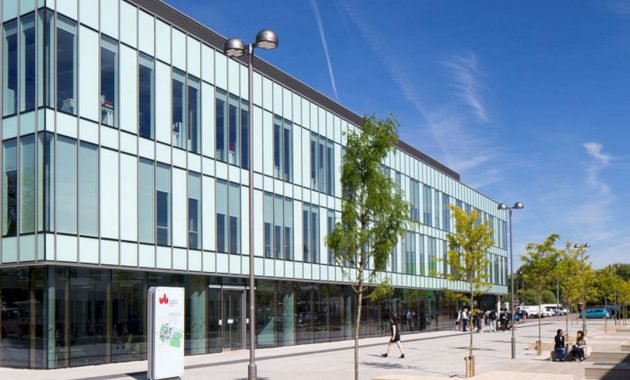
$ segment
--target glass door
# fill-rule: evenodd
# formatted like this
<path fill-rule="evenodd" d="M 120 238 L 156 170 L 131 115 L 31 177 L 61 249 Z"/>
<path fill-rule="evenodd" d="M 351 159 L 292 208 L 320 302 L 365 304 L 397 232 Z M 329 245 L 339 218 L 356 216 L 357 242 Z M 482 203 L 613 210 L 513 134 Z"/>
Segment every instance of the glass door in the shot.
<path fill-rule="evenodd" d="M 243 342 L 245 341 L 245 291 L 241 290 L 223 290 L 222 326 L 223 350 L 234 350 L 244 348 Z"/>

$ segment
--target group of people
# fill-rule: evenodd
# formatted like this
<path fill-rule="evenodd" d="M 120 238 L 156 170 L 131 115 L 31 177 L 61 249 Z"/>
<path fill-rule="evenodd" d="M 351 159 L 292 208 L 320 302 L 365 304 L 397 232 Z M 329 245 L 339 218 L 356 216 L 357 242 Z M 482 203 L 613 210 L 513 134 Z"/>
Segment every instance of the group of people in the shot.
<path fill-rule="evenodd" d="M 554 348 L 557 360 L 562 361 L 574 361 L 578 360 L 583 361 L 585 360 L 585 351 L 587 347 L 587 342 L 585 337 L 583 331 L 577 331 L 576 343 L 572 345 L 570 351 L 568 346 L 565 342 L 565 333 L 562 329 L 558 329 L 554 341 L 555 341 Z"/>
<path fill-rule="evenodd" d="M 478 311 L 470 310 L 466 307 L 458 311 L 456 322 L 456 330 L 461 331 L 468 331 L 469 327 L 474 332 L 488 331 L 487 332 L 505 331 L 510 328 L 509 322 L 511 318 L 511 313 L 504 308 L 499 314 L 495 309 L 485 311 L 477 310 Z"/>

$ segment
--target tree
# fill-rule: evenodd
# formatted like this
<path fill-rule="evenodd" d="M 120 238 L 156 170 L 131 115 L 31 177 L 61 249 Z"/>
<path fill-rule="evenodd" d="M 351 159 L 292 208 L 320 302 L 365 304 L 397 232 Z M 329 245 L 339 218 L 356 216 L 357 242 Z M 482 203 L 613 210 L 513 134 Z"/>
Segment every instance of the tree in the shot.
<path fill-rule="evenodd" d="M 571 310 L 572 306 L 577 304 L 581 298 L 582 294 L 582 286 L 580 282 L 574 280 L 579 276 L 580 260 L 578 250 L 574 248 L 572 242 L 567 242 L 564 250 L 559 251 L 558 261 L 556 267 L 555 273 L 559 282 L 562 303 L 566 303 L 568 310 Z M 566 315 L 566 326 L 565 330 L 569 335 L 569 312 Z"/>
<path fill-rule="evenodd" d="M 403 198 L 391 178 L 382 171 L 381 165 L 387 154 L 394 151 L 393 147 L 397 140 L 397 121 L 391 119 L 379 120 L 372 116 L 363 118 L 362 128 L 357 132 L 348 133 L 347 149 L 343 161 L 341 177 L 342 193 L 342 214 L 341 219 L 326 238 L 327 245 L 333 250 L 336 263 L 344 268 L 344 273 L 350 280 L 357 299 L 354 350 L 354 378 L 359 379 L 358 349 L 362 302 L 369 287 L 382 280 L 382 273 L 386 270 L 390 255 L 409 223 L 409 205 Z M 375 288 L 382 289 L 383 285 Z"/>
<path fill-rule="evenodd" d="M 450 207 L 455 220 L 455 232 L 447 234 L 448 248 L 448 263 L 453 270 L 448 276 L 448 280 L 467 281 L 469 293 L 469 303 L 472 309 L 475 297 L 481 295 L 490 285 L 487 270 L 489 266 L 488 251 L 493 244 L 492 238 L 493 231 L 489 223 L 479 223 L 480 216 L 478 212 L 474 210 L 469 214 L 453 204 Z M 469 335 L 468 357 L 466 359 L 466 377 L 474 376 L 473 337 L 473 331 L 471 327 Z"/>
<path fill-rule="evenodd" d="M 597 294 L 603 299 L 606 309 L 608 305 L 608 300 L 613 298 L 619 282 L 614 269 L 610 266 L 596 272 L 595 281 L 595 287 L 597 290 Z M 605 331 L 607 331 L 607 322 L 608 318 L 604 318 L 605 322 Z M 619 311 L 615 311 L 616 314 Z"/>
<path fill-rule="evenodd" d="M 541 318 L 542 313 L 540 306 L 543 302 L 542 295 L 545 290 L 549 290 L 551 282 L 555 277 L 556 264 L 558 257 L 558 251 L 554 246 L 560 235 L 553 233 L 546 238 L 544 242 L 539 244 L 531 243 L 527 244 L 527 254 L 521 256 L 522 264 L 521 269 L 526 283 L 538 293 L 538 304 L 539 306 L 537 354 L 541 356 Z"/>

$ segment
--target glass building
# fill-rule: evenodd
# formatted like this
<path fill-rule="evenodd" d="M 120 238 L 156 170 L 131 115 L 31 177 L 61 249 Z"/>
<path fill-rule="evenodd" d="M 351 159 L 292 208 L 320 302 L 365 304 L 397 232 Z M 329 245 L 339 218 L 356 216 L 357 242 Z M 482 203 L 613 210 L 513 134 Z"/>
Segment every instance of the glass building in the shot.
<path fill-rule="evenodd" d="M 146 294 L 149 286 L 181 286 L 186 288 L 186 354 L 197 354 L 244 348 L 248 345 L 246 291 L 250 247 L 255 252 L 257 346 L 262 348 L 349 339 L 353 334 L 354 295 L 323 240 L 341 214 L 340 166 L 347 132 L 358 129 L 362 118 L 264 61 L 256 59 L 253 89 L 253 110 L 248 107 L 247 70 L 242 61 L 227 58 L 222 52 L 223 37 L 158 0 L 2 0 L 0 10 L 2 87 L 0 98 L 2 107 L 0 157 L 1 218 L 0 259 L 0 366 L 50 368 L 146 359 Z M 419 331 L 452 328 L 455 308 L 443 295 L 443 289 L 465 292 L 466 284 L 444 279 L 451 269 L 445 263 L 446 234 L 454 229 L 448 204 L 476 210 L 495 228 L 489 268 L 492 287 L 480 302 L 493 306 L 506 291 L 506 221 L 496 202 L 463 184 L 457 173 L 401 141 L 383 165 L 412 206 L 411 217 L 419 222 L 407 231 L 390 259 L 389 274 L 396 289 L 390 300 L 365 304 L 361 335 L 376 336 L 388 333 L 387 314 L 398 313 L 406 330 Z M 252 224 L 248 219 L 250 205 L 255 210 Z M 250 167 L 254 172 L 253 184 L 247 179 Z M 253 126 L 247 122 L 253 111 Z M 248 139 L 253 127 L 254 142 Z"/>

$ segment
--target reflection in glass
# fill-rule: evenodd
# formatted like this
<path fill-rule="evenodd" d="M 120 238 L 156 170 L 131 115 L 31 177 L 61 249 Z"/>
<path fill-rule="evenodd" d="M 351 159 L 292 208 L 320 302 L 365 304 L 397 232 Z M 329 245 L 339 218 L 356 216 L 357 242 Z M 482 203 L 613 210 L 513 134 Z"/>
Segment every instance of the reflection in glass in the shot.
<path fill-rule="evenodd" d="M 112 39 L 102 36 L 100 52 L 101 56 L 101 80 L 100 85 L 101 93 L 100 97 L 101 117 L 101 123 L 108 126 L 116 126 L 116 116 L 117 104 L 116 100 L 117 86 L 117 62 L 118 44 Z"/>
<path fill-rule="evenodd" d="M 23 112 L 35 109 L 36 97 L 36 59 L 37 59 L 35 47 L 36 34 L 35 33 L 35 12 L 21 18 L 21 54 L 20 59 L 21 63 L 20 84 L 20 110 Z"/>
<path fill-rule="evenodd" d="M 156 222 L 156 239 L 158 245 L 170 245 L 170 227 L 171 203 L 170 188 L 171 178 L 170 167 L 160 164 L 157 165 L 156 180 L 156 211 L 157 215 Z"/>
<path fill-rule="evenodd" d="M 215 138 L 216 150 L 215 155 L 217 160 L 226 161 L 226 153 L 225 149 L 226 143 L 226 117 L 227 111 L 226 92 L 217 89 L 215 103 L 215 124 L 216 132 Z"/>
<path fill-rule="evenodd" d="M 77 106 L 76 102 L 77 98 L 77 38 L 76 40 L 77 29 L 76 22 L 58 14 L 57 19 L 56 45 L 57 49 L 56 59 L 57 77 L 57 110 L 75 115 L 77 111 Z"/>
<path fill-rule="evenodd" d="M 155 222 L 155 210 L 154 191 L 155 187 L 154 182 L 154 165 L 152 161 L 140 158 L 139 163 L 139 180 L 138 184 L 139 188 L 138 194 L 139 238 L 140 242 L 154 244 Z"/>
<path fill-rule="evenodd" d="M 239 112 L 238 107 L 239 103 L 238 99 L 235 95 L 229 94 L 228 115 L 228 163 L 235 165 L 239 165 L 239 144 L 238 140 L 239 132 L 238 134 L 239 126 Z"/>
<path fill-rule="evenodd" d="M 112 271 L 112 289 L 111 306 L 112 312 L 111 325 L 111 348 L 112 362 L 142 360 L 146 358 L 146 336 L 145 332 L 146 310 L 144 297 L 145 287 L 145 276 L 143 272 Z"/>
<path fill-rule="evenodd" d="M 189 171 L 188 178 L 188 247 L 191 249 L 200 249 L 200 230 L 201 212 L 201 182 L 200 175 Z"/>
<path fill-rule="evenodd" d="M 17 20 L 3 24 L 4 32 L 2 62 L 3 84 L 3 116 L 11 115 L 17 113 L 18 61 L 18 49 L 17 26 Z"/>
<path fill-rule="evenodd" d="M 78 163 L 79 177 L 79 234 L 86 236 L 98 236 L 98 222 L 99 218 L 98 199 L 99 180 L 98 161 L 98 147 L 92 144 L 81 142 L 79 148 L 79 159 Z"/>
<path fill-rule="evenodd" d="M 241 124 L 241 167 L 244 169 L 249 169 L 249 158 L 250 154 L 249 149 L 249 119 L 248 102 L 241 100 L 240 106 L 241 108 L 240 118 Z"/>
<path fill-rule="evenodd" d="M 189 76 L 188 81 L 188 141 L 187 146 L 188 150 L 195 153 L 199 153 L 200 127 L 199 129 L 200 117 L 200 84 L 199 80 Z"/>
<path fill-rule="evenodd" d="M 185 113 L 185 74 L 179 70 L 175 70 L 174 69 L 172 79 L 172 142 L 174 146 L 184 149 L 186 148 L 186 129 L 184 113 Z"/>
<path fill-rule="evenodd" d="M 55 175 L 57 196 L 55 205 L 56 215 L 56 224 L 57 232 L 73 234 L 77 234 L 77 180 L 76 173 L 77 157 L 76 140 L 59 135 L 58 134 L 56 142 L 56 168 Z"/>
<path fill-rule="evenodd" d="M 20 215 L 20 234 L 34 233 L 35 228 L 35 137 L 32 133 L 31 135 L 20 137 Z"/>
<path fill-rule="evenodd" d="M 217 250 L 219 252 L 226 252 L 227 244 L 227 233 L 226 224 L 228 200 L 227 182 L 220 180 L 216 180 L 216 228 Z"/>
<path fill-rule="evenodd" d="M 154 100 L 155 96 L 154 81 L 154 62 L 153 58 L 141 53 L 139 59 L 139 99 L 138 97 L 139 113 L 138 117 L 139 125 L 139 136 L 149 139 L 154 139 Z"/>
<path fill-rule="evenodd" d="M 17 183 L 18 179 L 17 174 L 17 143 L 16 139 L 3 141 L 3 157 L 2 161 L 3 169 L 2 194 L 2 237 L 16 236 L 17 232 Z"/>

